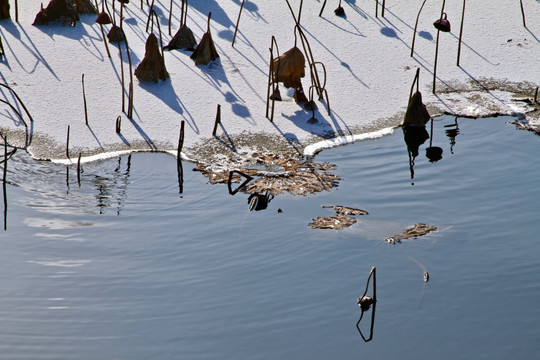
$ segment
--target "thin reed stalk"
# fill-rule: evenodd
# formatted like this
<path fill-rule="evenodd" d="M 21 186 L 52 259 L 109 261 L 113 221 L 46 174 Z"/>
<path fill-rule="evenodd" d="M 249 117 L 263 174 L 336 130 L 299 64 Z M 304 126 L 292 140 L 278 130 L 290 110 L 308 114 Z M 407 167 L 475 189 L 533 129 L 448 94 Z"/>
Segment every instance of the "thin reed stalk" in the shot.
<path fill-rule="evenodd" d="M 70 132 L 70 125 L 68 125 L 67 132 L 66 147 L 65 152 L 66 156 L 68 159 L 70 158 L 69 151 Z"/>
<path fill-rule="evenodd" d="M 244 5 L 246 0 L 242 0 L 242 3 L 239 12 L 235 28 L 235 31 L 233 37 L 232 43 L 232 47 L 234 47 L 234 45 L 238 29 L 241 15 Z"/>
<path fill-rule="evenodd" d="M 520 1 L 520 6 L 522 15 L 523 25 L 526 28 L 527 27 L 526 24 L 525 14 L 523 5 L 523 1 L 521 0 Z"/>
<path fill-rule="evenodd" d="M 217 128 L 219 123 L 220 125 L 221 121 L 221 105 L 219 104 L 217 105 L 217 109 L 216 116 L 214 126 L 212 134 L 214 136 L 216 136 Z"/>
<path fill-rule="evenodd" d="M 457 66 L 460 66 L 460 59 L 461 51 L 462 39 L 463 29 L 465 10 L 466 4 L 466 0 L 463 0 L 463 5 L 461 22 L 460 29 L 458 46 L 457 59 Z"/>
<path fill-rule="evenodd" d="M 82 74 L 82 78 L 81 82 L 82 82 L 83 102 L 84 106 L 85 122 L 86 126 L 89 126 L 88 119 L 87 102 L 85 93 L 84 74 Z"/>

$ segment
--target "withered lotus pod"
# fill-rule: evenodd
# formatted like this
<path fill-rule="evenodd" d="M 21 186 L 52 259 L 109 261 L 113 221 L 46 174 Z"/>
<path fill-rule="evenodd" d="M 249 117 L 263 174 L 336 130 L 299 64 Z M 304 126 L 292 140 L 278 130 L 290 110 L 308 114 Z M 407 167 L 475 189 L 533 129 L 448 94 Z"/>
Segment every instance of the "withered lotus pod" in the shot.
<path fill-rule="evenodd" d="M 112 21 L 109 15 L 105 12 L 100 12 L 97 17 L 95 21 L 97 23 L 102 25 L 111 24 L 112 22 Z"/>
<path fill-rule="evenodd" d="M 286 88 L 295 88 L 301 87 L 301 78 L 305 76 L 305 58 L 301 50 L 295 46 L 277 58 L 275 58 L 271 64 L 271 71 L 276 82 L 282 82 Z"/>
<path fill-rule="evenodd" d="M 113 25 L 107 35 L 107 37 L 111 43 L 117 42 L 116 43 L 120 42 L 125 41 L 125 35 L 122 29 L 117 25 Z"/>
<path fill-rule="evenodd" d="M 75 2 L 78 14 L 97 14 L 97 11 L 91 0 L 75 0 Z"/>
<path fill-rule="evenodd" d="M 279 87 L 276 87 L 275 91 L 270 96 L 270 100 L 278 101 L 282 101 L 281 93 L 280 92 Z"/>
<path fill-rule="evenodd" d="M 425 106 L 422 101 L 422 94 L 418 91 L 412 95 L 407 108 L 404 120 L 404 125 L 409 125 L 425 127 L 426 124 L 431 118 Z"/>
<path fill-rule="evenodd" d="M 362 311 L 368 311 L 372 304 L 373 304 L 377 301 L 372 298 L 373 297 L 368 296 L 364 296 L 358 299 L 358 304 L 360 307 Z"/>
<path fill-rule="evenodd" d="M 431 147 L 426 148 L 426 157 L 428 158 L 430 162 L 436 162 L 442 159 L 443 149 L 439 147 L 433 146 L 429 146 Z"/>
<path fill-rule="evenodd" d="M 152 32 L 146 41 L 145 54 L 144 58 L 135 71 L 136 76 L 140 81 L 157 82 L 160 80 L 168 79 L 169 75 L 165 67 L 165 63 L 160 51 L 157 38 Z"/>
<path fill-rule="evenodd" d="M 47 7 L 48 8 L 43 8 L 43 5 L 41 5 L 41 10 L 36 16 L 33 25 L 43 25 L 51 22 L 58 21 L 65 25 L 69 25 L 74 26 L 79 19 L 76 6 L 74 2 L 70 1 L 62 0 L 51 0 Z"/>
<path fill-rule="evenodd" d="M 197 45 L 196 40 L 190 28 L 183 24 L 166 47 L 163 49 L 168 50 L 182 49 L 185 50 L 193 51 Z"/>
<path fill-rule="evenodd" d="M 343 7 L 340 6 L 334 10 L 335 15 L 343 17 L 344 15 L 345 17 L 345 12 Z"/>
<path fill-rule="evenodd" d="M 194 59 L 196 65 L 206 65 L 210 62 L 218 58 L 219 56 L 216 49 L 210 32 L 208 32 L 203 35 L 203 37 L 191 56 L 191 59 Z"/>
<path fill-rule="evenodd" d="M 443 16 L 439 19 L 436 20 L 433 24 L 435 28 L 441 31 L 445 32 L 449 32 L 451 31 L 451 27 L 450 23 L 447 19 L 447 14 L 443 12 Z"/>
<path fill-rule="evenodd" d="M 8 0 L 0 0 L 0 19 L 8 19 L 10 18 L 10 14 L 9 9 L 10 11 L 10 5 Z"/>
<path fill-rule="evenodd" d="M 295 88 L 294 97 L 295 101 L 298 103 L 307 103 L 308 101 L 308 100 L 305 94 L 301 85 L 299 87 Z"/>

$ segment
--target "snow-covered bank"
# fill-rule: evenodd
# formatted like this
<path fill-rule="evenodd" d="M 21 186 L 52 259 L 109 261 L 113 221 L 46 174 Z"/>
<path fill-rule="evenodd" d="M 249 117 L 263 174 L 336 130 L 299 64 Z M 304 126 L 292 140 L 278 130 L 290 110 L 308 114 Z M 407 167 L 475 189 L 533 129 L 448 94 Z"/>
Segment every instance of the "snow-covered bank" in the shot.
<path fill-rule="evenodd" d="M 67 128 L 70 127 L 69 152 L 73 155 L 104 157 L 104 153 L 136 150 L 173 151 L 177 148 L 181 121 L 185 120 L 184 154 L 196 160 L 213 148 L 232 153 L 252 147 L 259 150 L 313 152 L 309 145 L 335 138 L 338 145 L 357 135 L 378 131 L 401 124 L 416 69 L 420 68 L 420 89 L 432 115 L 444 112 L 467 116 L 486 116 L 494 114 L 520 114 L 534 110 L 531 105 L 514 99 L 516 93 L 531 97 L 540 79 L 537 68 L 540 57 L 540 2 L 533 0 L 523 0 L 528 28 L 523 27 L 520 5 L 514 0 L 469 1 L 466 6 L 460 67 L 455 66 L 463 1 L 447 0 L 445 10 L 452 25 L 452 33 L 440 33 L 437 72 L 437 95 L 431 93 L 437 32 L 432 24 L 440 15 L 442 1 L 427 1 L 419 18 L 414 57 L 410 55 L 416 17 L 423 1 L 388 1 L 384 19 L 380 8 L 376 19 L 374 2 L 365 0 L 343 1 L 346 17 L 336 17 L 333 12 L 338 2 L 328 1 L 323 16 L 319 17 L 322 1 L 305 0 L 300 20 L 316 60 L 324 63 L 328 76 L 326 87 L 332 111 L 328 116 L 325 103 L 317 102 L 316 124 L 307 123 L 313 114 L 294 102 L 291 91 L 281 89 L 284 101 L 276 102 L 274 123 L 265 117 L 271 35 L 275 36 L 281 53 L 295 45 L 294 21 L 285 0 L 263 1 L 246 1 L 234 49 L 231 44 L 241 0 L 190 0 L 187 24 L 199 41 L 206 30 L 208 12 L 212 14 L 210 26 L 220 59 L 205 66 L 196 66 L 185 51 L 165 52 L 165 62 L 170 78 L 159 84 L 134 82 L 134 112 L 131 121 L 122 111 L 121 65 L 118 46 L 110 43 L 111 59 L 107 57 L 99 25 L 95 23 L 96 15 L 84 15 L 74 28 L 57 25 L 31 26 L 42 0 L 19 1 L 19 22 L 15 23 L 12 3 L 12 20 L 0 20 L 0 34 L 6 54 L 0 61 L 0 81 L 9 85 L 17 92 L 33 116 L 32 141 L 27 150 L 37 159 L 66 159 Z M 147 35 L 145 31 L 149 7 L 133 0 L 125 7 L 124 28 L 129 42 L 134 68 L 143 60 Z M 12 142 L 24 145 L 25 129 L 9 106 L 1 104 L 0 127 Z M 171 38 L 168 33 L 169 0 L 156 0 L 154 6 L 161 24 L 165 45 Z M 181 3 L 174 1 L 172 35 L 178 30 Z M 217 104 L 221 106 L 222 123 L 216 137 L 212 136 Z M 89 126 L 85 122 L 81 78 L 84 73 Z M 13 96 L 2 87 L 1 99 L 14 103 Z M 122 118 L 121 134 L 114 131 L 118 115 Z M 307 70 L 303 83 L 306 93 L 310 84 Z M 290 0 L 293 10 L 298 11 L 300 0 Z M 129 69 L 122 45 L 125 77 Z"/>

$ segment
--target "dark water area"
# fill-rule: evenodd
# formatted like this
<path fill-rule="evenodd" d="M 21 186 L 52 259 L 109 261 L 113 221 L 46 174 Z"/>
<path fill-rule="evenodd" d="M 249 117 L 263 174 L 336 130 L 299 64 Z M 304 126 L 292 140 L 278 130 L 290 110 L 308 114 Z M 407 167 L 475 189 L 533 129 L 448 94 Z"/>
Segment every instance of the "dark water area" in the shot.
<path fill-rule="evenodd" d="M 324 151 L 314 159 L 337 164 L 336 173 L 342 177 L 338 189 L 309 196 L 276 195 L 262 211 L 249 211 L 247 193 L 228 194 L 227 185 L 212 185 L 188 163 L 184 163 L 183 191 L 180 195 L 176 159 L 164 154 L 139 154 L 84 166 L 79 187 L 76 168 L 36 162 L 20 151 L 8 163 L 7 230 L 0 233 L 0 359 L 341 359 L 528 358 L 539 351 L 540 239 L 539 209 L 540 138 L 528 132 L 516 130 L 509 117 L 476 119 L 435 118 L 431 146 L 443 148 L 442 159 L 434 163 L 424 156 L 430 140 L 420 145 L 411 176 L 411 164 L 401 128 L 394 135 Z M 356 326 L 361 313 L 356 301 L 364 292 L 371 267 L 376 267 L 377 300 L 372 340 L 365 343 Z M 356 217 L 357 223 L 343 230 L 315 230 L 307 225 L 314 217 L 334 215 L 322 205 L 341 205 L 367 210 L 370 214 Z M 419 222 L 437 226 L 438 230 L 422 237 L 392 244 L 384 240 Z M 372 309 L 367 311 L 359 325 L 363 334 L 369 334 Z"/>

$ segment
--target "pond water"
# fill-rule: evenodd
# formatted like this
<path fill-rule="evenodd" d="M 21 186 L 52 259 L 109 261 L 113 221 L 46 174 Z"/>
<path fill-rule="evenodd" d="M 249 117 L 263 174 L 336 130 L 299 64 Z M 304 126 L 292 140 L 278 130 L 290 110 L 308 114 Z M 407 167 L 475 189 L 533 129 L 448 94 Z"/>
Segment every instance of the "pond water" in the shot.
<path fill-rule="evenodd" d="M 139 154 L 84 166 L 79 187 L 76 168 L 36 162 L 20 151 L 8 162 L 7 229 L 1 235 L 0 268 L 0 358 L 9 359 L 357 359 L 389 359 L 416 358 L 491 359 L 528 358 L 540 349 L 540 307 L 536 304 L 540 294 L 539 177 L 540 138 L 528 132 L 517 130 L 508 117 L 471 120 L 445 116 L 434 120 L 433 145 L 443 148 L 442 160 L 432 163 L 424 156 L 430 140 L 421 145 L 414 163 L 414 180 L 402 130 L 397 128 L 393 135 L 321 152 L 314 160 L 332 162 L 343 179 L 337 189 L 307 197 L 280 195 L 272 199 L 265 211 L 249 211 L 247 193 L 228 194 L 226 185 L 209 185 L 200 173 L 191 171 L 194 165 L 184 163 L 183 193 L 179 189 L 175 158 L 162 154 Z M 337 205 L 366 209 L 370 214 L 356 217 L 359 222 L 344 230 L 315 230 L 307 225 L 314 217 L 334 215 L 321 205 Z M 356 326 L 361 313 L 356 301 L 364 292 L 371 268 L 376 267 L 376 308 L 372 340 L 365 343 Z M 422 237 L 392 244 L 384 240 L 419 222 L 436 226 L 438 230 Z M 359 327 L 368 338 L 373 309 L 366 311 Z M 429 272 L 429 282 L 424 282 L 424 272 Z"/>

